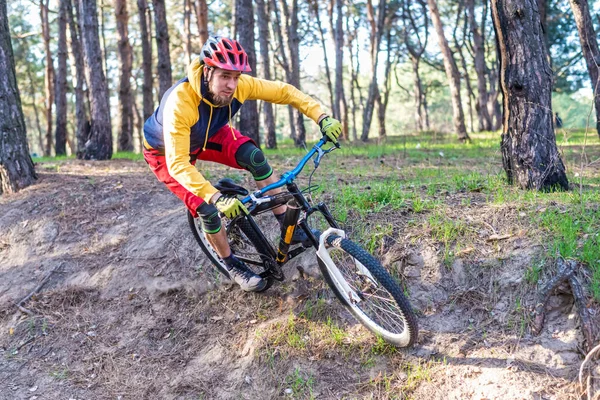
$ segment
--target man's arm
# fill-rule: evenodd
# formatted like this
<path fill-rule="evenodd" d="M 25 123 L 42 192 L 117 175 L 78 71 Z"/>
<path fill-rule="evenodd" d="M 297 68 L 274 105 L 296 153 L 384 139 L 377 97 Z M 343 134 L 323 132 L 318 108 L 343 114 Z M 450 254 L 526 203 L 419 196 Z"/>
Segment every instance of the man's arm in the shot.
<path fill-rule="evenodd" d="M 291 85 L 280 81 L 270 81 L 252 77 L 248 75 L 241 75 L 236 93 L 236 97 L 242 102 L 246 100 L 262 100 L 277 104 L 286 104 L 291 105 L 308 117 L 312 119 L 315 123 L 319 123 L 326 115 L 323 111 L 319 102 Z"/>
<path fill-rule="evenodd" d="M 165 146 L 165 154 L 167 167 L 171 176 L 190 192 L 202 198 L 207 202 L 219 191 L 211 185 L 190 162 L 190 129 L 198 120 L 198 102 L 189 85 L 186 81 L 173 90 L 166 103 L 163 115 L 163 130 Z"/>

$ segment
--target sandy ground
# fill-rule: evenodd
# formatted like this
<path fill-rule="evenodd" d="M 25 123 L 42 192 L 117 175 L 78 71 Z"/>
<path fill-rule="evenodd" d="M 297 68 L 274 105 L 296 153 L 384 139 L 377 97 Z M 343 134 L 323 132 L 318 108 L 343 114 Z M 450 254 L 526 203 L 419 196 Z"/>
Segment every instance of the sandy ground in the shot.
<path fill-rule="evenodd" d="M 0 197 L 0 399 L 269 399 L 273 398 L 364 399 L 580 399 L 581 392 L 576 375 L 585 354 L 577 316 L 570 293 L 557 293 L 550 299 L 546 326 L 539 336 L 530 334 L 530 312 L 535 303 L 536 287 L 524 282 L 525 272 L 540 252 L 539 241 L 509 205 L 491 207 L 473 192 L 470 207 L 461 207 L 458 197 L 449 215 L 459 212 L 484 239 L 494 232 L 513 234 L 509 239 L 491 243 L 483 239 L 446 267 L 442 261 L 441 247 L 416 226 L 408 226 L 406 212 L 384 218 L 397 218 L 395 236 L 378 250 L 386 267 L 401 269 L 410 298 L 418 313 L 421 332 L 417 347 L 395 351 L 382 345 L 340 307 L 319 276 L 300 277 L 293 265 L 287 269 L 288 279 L 262 294 L 243 293 L 218 276 L 191 236 L 182 204 L 156 181 L 143 162 L 115 160 L 108 162 L 71 161 L 38 165 L 39 183 L 16 194 Z M 22 305 L 32 314 L 19 311 L 15 305 L 46 278 L 50 276 L 42 290 Z M 296 262 L 308 271 L 315 271 L 315 259 L 309 255 Z M 342 328 L 344 340 L 331 340 L 333 325 Z M 302 332 L 296 344 L 281 333 Z M 232 171 L 215 166 L 213 176 Z M 598 319 L 593 303 L 589 305 L 593 316 Z M 309 316 L 316 303 L 319 309 Z"/>

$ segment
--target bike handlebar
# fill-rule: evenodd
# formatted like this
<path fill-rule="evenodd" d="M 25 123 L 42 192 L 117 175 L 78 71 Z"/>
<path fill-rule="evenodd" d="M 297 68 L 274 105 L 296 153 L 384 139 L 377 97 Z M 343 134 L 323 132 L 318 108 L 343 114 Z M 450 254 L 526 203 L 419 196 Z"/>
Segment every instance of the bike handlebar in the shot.
<path fill-rule="evenodd" d="M 311 149 L 299 162 L 293 170 L 285 172 L 281 177 L 281 179 L 243 198 L 241 201 L 244 204 L 250 203 L 254 198 L 259 198 L 269 191 L 286 185 L 292 182 L 300 173 L 306 164 L 314 155 L 318 153 L 317 159 L 314 161 L 317 167 L 322 156 L 333 149 L 323 151 L 322 148 L 328 140 L 325 136 L 318 142 Z M 339 144 L 335 146 L 339 149 Z"/>

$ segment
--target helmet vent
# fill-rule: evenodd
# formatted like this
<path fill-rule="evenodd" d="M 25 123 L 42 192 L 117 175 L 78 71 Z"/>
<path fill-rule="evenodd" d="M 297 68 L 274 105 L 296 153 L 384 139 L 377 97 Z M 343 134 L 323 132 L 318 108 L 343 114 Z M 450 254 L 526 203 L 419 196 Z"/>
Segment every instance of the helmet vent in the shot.
<path fill-rule="evenodd" d="M 227 50 L 232 50 L 232 46 L 231 45 L 228 41 L 224 40 L 222 40 L 222 42 L 224 46 Z"/>
<path fill-rule="evenodd" d="M 227 52 L 227 54 L 230 60 L 234 65 L 237 64 L 237 60 L 235 54 L 231 52 Z"/>
<path fill-rule="evenodd" d="M 225 63 L 227 62 L 224 57 L 221 53 L 215 53 L 215 55 L 218 59 L 220 63 Z"/>

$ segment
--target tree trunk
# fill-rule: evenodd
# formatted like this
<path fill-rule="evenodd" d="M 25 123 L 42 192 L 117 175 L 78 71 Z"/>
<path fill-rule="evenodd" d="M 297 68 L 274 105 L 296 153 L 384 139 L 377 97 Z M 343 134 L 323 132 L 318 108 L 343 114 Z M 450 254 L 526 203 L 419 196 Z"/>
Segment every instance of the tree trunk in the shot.
<path fill-rule="evenodd" d="M 323 58 L 325 66 L 325 73 L 327 81 L 327 85 L 330 101 L 330 105 L 331 109 L 336 117 L 337 119 L 336 113 L 334 97 L 333 88 L 329 64 L 329 59 L 327 50 L 325 37 L 322 25 L 320 16 L 319 3 L 317 0 L 312 0 L 310 6 L 316 22 L 322 49 L 323 51 Z"/>
<path fill-rule="evenodd" d="M 352 136 L 354 141 L 358 141 L 356 116 L 358 109 L 355 93 L 355 88 L 360 91 L 360 87 L 358 83 L 359 66 L 360 66 L 358 55 L 359 51 L 358 47 L 357 30 L 358 29 L 350 29 L 350 17 L 348 16 L 346 23 L 346 30 L 350 33 L 348 39 L 348 46 L 350 57 L 350 72 L 351 76 L 350 89 L 350 99 L 352 107 L 351 117 L 352 115 Z M 354 45 L 355 41 L 357 44 L 356 56 L 355 58 Z M 356 69 L 354 61 L 356 58 Z M 354 19 L 355 27 L 356 28 L 356 21 Z"/>
<path fill-rule="evenodd" d="M 118 151 L 133 151 L 133 114 L 132 112 L 133 94 L 130 81 L 132 73 L 132 48 L 129 41 L 128 32 L 128 23 L 129 17 L 126 0 L 115 0 L 115 11 L 118 36 L 118 50 L 121 73 L 120 77 L 118 94 L 119 100 L 120 126 L 118 137 Z"/>
<path fill-rule="evenodd" d="M 84 90 L 85 80 L 85 70 L 83 56 L 81 47 L 79 26 L 76 22 L 73 13 L 73 6 L 70 0 L 66 0 L 68 7 L 67 15 L 68 15 L 71 51 L 71 63 L 73 80 L 73 84 L 75 95 L 75 106 L 76 128 L 75 134 L 77 145 L 75 151 L 78 159 L 82 159 L 85 149 L 85 143 L 87 142 L 89 133 L 89 121 L 86 110 L 86 99 Z"/>
<path fill-rule="evenodd" d="M 460 77 L 458 69 L 447 41 L 445 37 L 444 30 L 437 5 L 436 0 L 428 0 L 431 18 L 437 34 L 439 45 L 441 49 L 444 61 L 444 65 L 450 89 L 452 101 L 454 129 L 458 135 L 458 139 L 463 142 L 470 140 L 466 130 L 462 105 L 460 89 Z"/>
<path fill-rule="evenodd" d="M 100 0 L 99 19 L 100 23 L 99 28 L 101 43 L 101 51 L 104 69 L 105 76 L 108 76 L 108 59 L 106 41 L 105 17 L 104 8 L 104 0 Z M 110 87 L 109 90 L 109 99 L 110 97 Z"/>
<path fill-rule="evenodd" d="M 142 92 L 143 102 L 143 118 L 145 122 L 152 114 L 154 110 L 153 93 L 152 54 L 152 48 L 150 40 L 151 33 L 151 28 L 148 27 L 148 22 L 152 20 L 148 14 L 150 13 L 146 0 L 137 0 L 138 12 L 140 23 L 140 31 L 142 50 L 142 58 L 143 80 Z"/>
<path fill-rule="evenodd" d="M 192 7 L 191 0 L 184 0 L 183 9 L 183 20 L 184 38 L 183 36 L 185 55 L 186 65 L 190 65 L 192 58 L 192 47 L 191 24 L 191 9 Z"/>
<path fill-rule="evenodd" d="M 299 23 L 298 16 L 298 0 L 291 0 L 291 9 L 286 0 L 282 0 L 282 8 L 285 16 L 286 26 L 287 45 L 289 50 L 289 58 L 290 76 L 289 83 L 301 90 L 300 79 L 300 61 L 299 48 L 300 38 L 298 32 L 298 27 Z M 292 109 L 290 114 L 292 119 L 295 119 L 296 134 L 294 138 L 295 145 L 299 147 L 304 145 L 306 141 L 306 130 L 304 126 L 304 115 L 296 109 Z"/>
<path fill-rule="evenodd" d="M 337 114 L 336 118 L 343 122 L 342 125 L 342 137 L 347 140 L 348 138 L 348 117 L 345 111 L 347 107 L 345 97 L 343 81 L 343 72 L 344 64 L 343 60 L 344 44 L 343 17 L 343 0 L 336 0 L 336 15 L 335 38 L 336 59 L 335 82 L 335 105 L 334 109 Z"/>
<path fill-rule="evenodd" d="M 67 125 L 67 33 L 66 35 L 68 6 L 66 0 L 60 0 L 59 5 L 59 11 L 58 20 L 59 24 L 58 35 L 58 47 L 57 51 L 58 59 L 58 67 L 56 77 L 55 95 L 56 105 L 56 119 L 55 142 L 55 155 L 66 155 Z"/>
<path fill-rule="evenodd" d="M 239 40 L 242 46 L 245 50 L 248 56 L 248 62 L 253 71 L 248 74 L 256 77 L 256 65 L 254 27 L 254 19 L 253 4 L 252 0 L 236 0 L 236 28 Z M 259 121 L 257 103 L 254 99 L 245 102 L 240 111 L 240 131 L 245 135 L 253 139 L 258 146 L 260 146 Z"/>
<path fill-rule="evenodd" d="M 286 21 L 287 44 L 290 52 L 290 79 L 289 83 L 300 89 L 300 37 L 298 34 L 298 0 L 292 0 L 291 10 L 289 7 L 286 0 L 282 0 L 283 9 Z M 293 108 L 292 113 L 296 121 L 296 136 L 294 139 L 295 146 L 303 146 L 306 142 L 306 129 L 304 126 L 304 115 L 299 111 Z"/>
<path fill-rule="evenodd" d="M 6 1 L 0 1 L 0 71 L 3 71 L 0 75 L 0 195 L 4 193 L 13 193 L 34 183 L 37 178 L 32 160 L 29 153 L 29 149 L 27 141 L 26 130 L 16 78 L 14 59 L 8 23 L 7 6 Z"/>
<path fill-rule="evenodd" d="M 26 69 L 28 77 L 29 83 L 29 89 L 30 95 L 32 99 L 32 105 L 33 107 L 36 126 L 38 133 L 38 144 L 41 152 L 43 152 L 44 146 L 44 134 L 41 126 L 38 109 L 36 103 L 37 105 L 37 90 L 36 90 L 30 63 L 26 63 Z"/>
<path fill-rule="evenodd" d="M 488 97 L 486 77 L 485 55 L 484 40 L 475 17 L 474 0 L 467 0 L 466 5 L 469 24 L 473 40 L 474 64 L 477 77 L 477 96 L 476 109 L 478 114 L 479 126 L 479 131 L 490 131 L 492 128 L 492 121 L 487 107 L 488 101 Z"/>
<path fill-rule="evenodd" d="M 391 58 L 392 56 L 391 37 L 391 30 L 388 26 L 386 34 L 387 49 L 386 54 L 385 68 L 383 90 L 378 100 L 378 110 L 379 132 L 379 141 L 384 140 L 387 136 L 385 121 L 386 119 L 386 112 L 389 100 L 389 96 L 391 89 L 391 80 L 390 78 L 392 69 L 395 69 L 395 64 L 393 67 Z"/>
<path fill-rule="evenodd" d="M 256 0 L 257 14 L 257 20 L 259 28 L 259 40 L 260 54 L 262 61 L 264 79 L 271 80 L 271 68 L 269 54 L 269 20 L 264 0 Z M 262 102 L 265 131 L 265 144 L 267 148 L 272 149 L 277 148 L 276 132 L 275 127 L 275 123 L 273 111 L 273 105 L 268 102 L 264 101 Z"/>
<path fill-rule="evenodd" d="M 275 17 L 273 27 L 275 33 L 277 37 L 278 44 L 277 48 L 280 50 L 279 57 L 275 54 L 277 60 L 284 70 L 287 82 L 291 83 L 292 75 L 288 54 L 288 50 L 281 25 L 281 21 L 280 10 L 278 0 L 271 0 L 274 16 Z M 292 106 L 288 106 L 290 136 L 295 142 L 297 136 L 296 125 L 296 121 L 294 118 L 294 110 Z M 285 1 L 281 8 L 287 7 Z M 286 24 L 286 38 L 287 36 L 287 22 Z"/>
<path fill-rule="evenodd" d="M 48 6 L 49 0 L 42 0 L 40 3 L 40 14 L 42 26 L 42 37 L 44 42 L 46 70 L 45 77 L 45 84 L 46 96 L 45 100 L 46 110 L 46 138 L 44 150 L 44 156 L 51 156 L 53 129 L 53 122 L 54 86 L 55 74 L 50 46 L 50 30 L 48 16 Z"/>
<path fill-rule="evenodd" d="M 510 184 L 515 184 L 524 189 L 547 190 L 558 188 L 568 190 L 568 182 L 564 166 L 557 148 L 553 125 L 553 119 L 551 99 L 552 85 L 552 73 L 549 63 L 547 50 L 544 46 L 536 0 L 491 0 L 493 20 L 498 42 L 504 110 L 504 120 L 501 147 L 504 167 Z"/>
<path fill-rule="evenodd" d="M 424 97 L 422 81 L 420 77 L 419 68 L 420 59 L 410 55 L 410 58 L 413 72 L 413 76 L 414 90 L 413 95 L 415 107 L 415 127 L 418 133 L 425 129 L 425 125 L 423 113 L 423 97 Z"/>
<path fill-rule="evenodd" d="M 79 0 L 85 65 L 89 79 L 90 103 L 91 124 L 89 138 L 85 145 L 83 159 L 90 159 L 104 160 L 112 158 L 112 138 L 109 99 L 106 79 L 102 68 L 97 67 L 102 64 L 102 54 L 99 37 L 98 26 L 98 18 L 95 0 Z"/>
<path fill-rule="evenodd" d="M 157 69 L 159 81 L 159 99 L 162 99 L 163 95 L 172 86 L 172 77 L 170 55 L 168 26 L 166 17 L 165 0 L 152 0 L 154 8 L 155 26 L 158 60 Z"/>
<path fill-rule="evenodd" d="M 208 8 L 206 0 L 196 0 L 195 5 L 198 29 L 200 39 L 200 43 L 203 44 L 208 40 Z"/>
<path fill-rule="evenodd" d="M 364 108 L 363 117 L 363 128 L 361 136 L 361 140 L 364 142 L 368 140 L 369 133 L 375 104 L 379 95 L 377 76 L 378 56 L 379 52 L 385 16 L 386 0 L 380 0 L 377 13 L 377 19 L 375 19 L 375 15 L 372 3 L 372 0 L 367 0 L 367 13 L 371 29 L 370 39 L 371 47 L 370 51 L 371 53 L 372 79 L 369 88 L 368 97 Z"/>
<path fill-rule="evenodd" d="M 589 73 L 594 96 L 594 102 L 596 114 L 596 127 L 597 133 L 600 137 L 600 75 L 598 69 L 600 65 L 600 52 L 595 31 L 590 14 L 589 6 L 587 0 L 569 0 L 572 8 L 579 35 L 583 54 L 586 61 L 586 65 Z"/>

